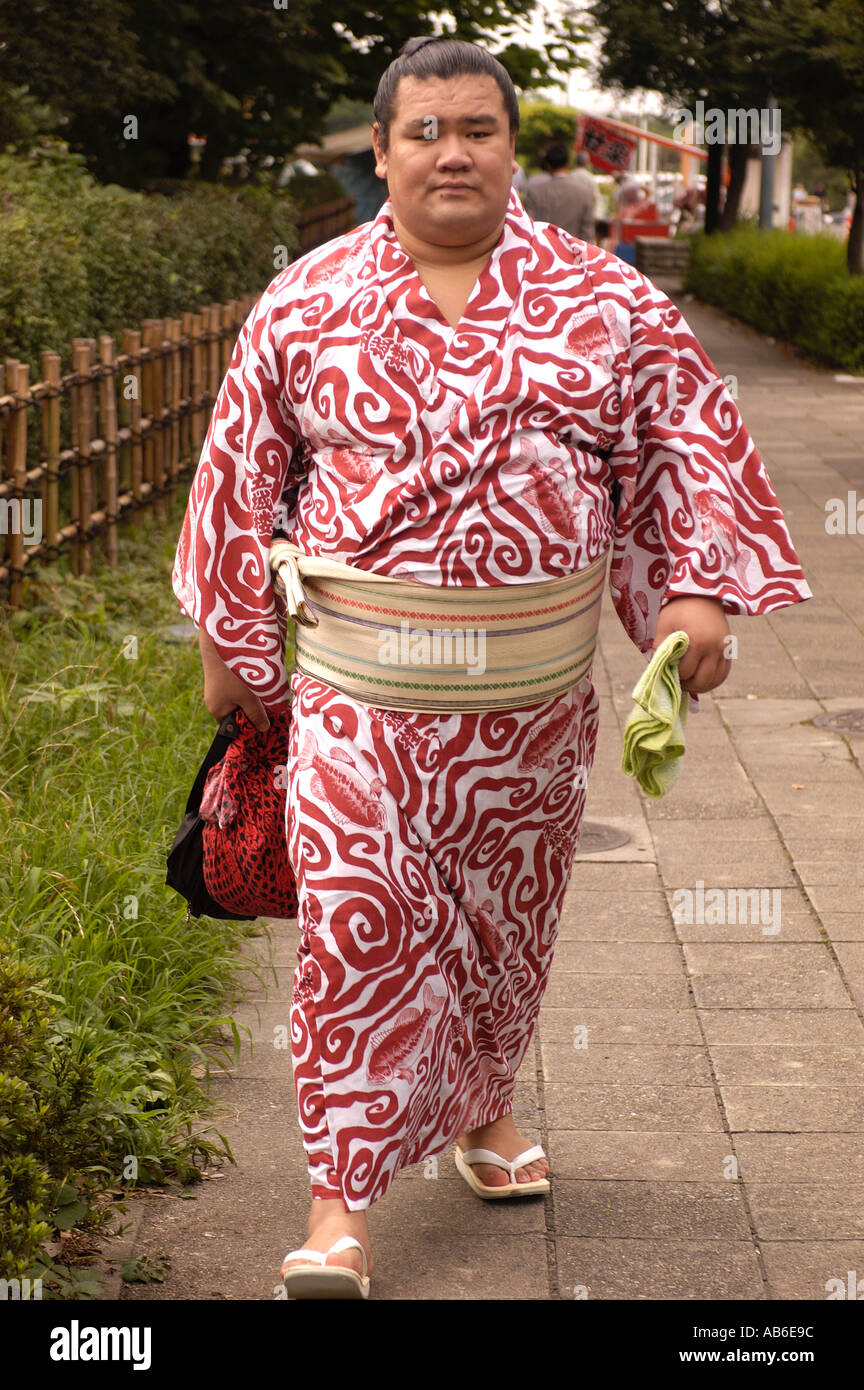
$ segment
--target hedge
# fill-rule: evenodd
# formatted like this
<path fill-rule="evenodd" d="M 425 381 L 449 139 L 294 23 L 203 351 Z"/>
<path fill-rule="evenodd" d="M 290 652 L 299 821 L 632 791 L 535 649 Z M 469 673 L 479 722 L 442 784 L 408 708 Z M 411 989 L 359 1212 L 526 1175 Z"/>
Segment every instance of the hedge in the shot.
<path fill-rule="evenodd" d="M 828 234 L 808 235 L 780 230 L 764 231 L 747 224 L 729 233 L 694 237 L 685 288 L 703 300 L 719 306 L 765 332 L 788 341 L 815 360 L 849 373 L 864 373 L 864 277 L 851 276 L 846 268 L 844 244 Z"/>
<path fill-rule="evenodd" d="M 72 339 L 138 326 L 143 318 L 173 316 L 268 286 L 285 258 L 277 259 L 275 248 L 285 246 L 290 257 L 295 252 L 294 205 L 288 195 L 260 185 L 181 184 L 173 194 L 135 192 L 113 185 L 101 185 L 87 172 L 83 158 L 60 147 L 36 148 L 30 156 L 0 155 L 0 244 L 3 248 L 3 273 L 0 279 L 0 360 L 10 356 L 30 363 L 33 379 L 38 379 L 39 353 L 47 347 L 59 352 L 68 371 Z"/>

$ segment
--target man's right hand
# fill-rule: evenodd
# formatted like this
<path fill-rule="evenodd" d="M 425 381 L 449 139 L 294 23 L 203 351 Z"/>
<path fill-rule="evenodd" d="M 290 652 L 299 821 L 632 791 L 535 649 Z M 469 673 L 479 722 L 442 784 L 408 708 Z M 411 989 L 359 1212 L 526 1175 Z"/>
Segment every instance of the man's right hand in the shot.
<path fill-rule="evenodd" d="M 260 700 L 249 688 L 221 659 L 212 640 L 202 626 L 198 634 L 204 677 L 204 701 L 208 711 L 218 722 L 239 706 L 255 728 L 265 733 L 271 725 L 265 708 Z"/>

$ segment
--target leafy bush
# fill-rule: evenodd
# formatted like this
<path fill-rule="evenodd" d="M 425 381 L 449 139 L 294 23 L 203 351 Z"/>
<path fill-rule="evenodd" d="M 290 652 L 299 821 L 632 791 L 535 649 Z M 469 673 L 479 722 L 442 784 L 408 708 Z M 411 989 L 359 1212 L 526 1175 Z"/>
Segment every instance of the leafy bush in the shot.
<path fill-rule="evenodd" d="M 686 288 L 707 302 L 716 304 L 763 331 L 787 340 L 820 362 L 851 373 L 864 372 L 864 277 L 850 276 L 846 267 L 844 246 L 840 240 L 825 234 L 809 236 L 780 230 L 762 231 L 754 225 L 744 225 L 729 233 L 693 237 Z"/>
<path fill-rule="evenodd" d="M 540 160 L 550 143 L 562 143 L 572 152 L 580 113 L 572 108 L 559 106 L 546 102 L 520 102 L 520 129 L 517 137 L 516 156 L 525 171 L 531 173 L 539 171 Z"/>
<path fill-rule="evenodd" d="M 0 356 L 29 362 L 33 373 L 39 370 L 39 352 L 48 347 L 60 352 L 67 371 L 72 339 L 138 326 L 142 318 L 170 316 L 266 288 L 284 261 L 276 259 L 276 246 L 295 251 L 294 206 L 289 195 L 258 184 L 231 186 L 179 183 L 172 193 L 142 194 L 113 185 L 100 185 L 87 171 L 82 157 L 56 145 L 35 147 L 29 156 L 0 155 L 0 243 L 3 247 L 3 274 L 0 278 Z"/>

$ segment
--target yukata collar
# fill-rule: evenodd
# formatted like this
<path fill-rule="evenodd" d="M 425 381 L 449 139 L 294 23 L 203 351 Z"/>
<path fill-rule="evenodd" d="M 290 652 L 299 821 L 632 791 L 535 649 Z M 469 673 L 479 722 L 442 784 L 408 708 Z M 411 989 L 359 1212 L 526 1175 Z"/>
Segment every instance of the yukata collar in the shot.
<path fill-rule="evenodd" d="M 535 225 L 525 209 L 515 189 L 511 188 L 502 233 L 494 248 L 484 275 L 491 273 L 499 280 L 507 297 L 515 300 L 524 267 L 534 253 Z M 388 197 L 370 227 L 370 244 L 375 267 L 383 283 L 394 274 L 399 274 L 413 268 L 413 263 L 400 244 L 394 228 L 392 200 Z"/>

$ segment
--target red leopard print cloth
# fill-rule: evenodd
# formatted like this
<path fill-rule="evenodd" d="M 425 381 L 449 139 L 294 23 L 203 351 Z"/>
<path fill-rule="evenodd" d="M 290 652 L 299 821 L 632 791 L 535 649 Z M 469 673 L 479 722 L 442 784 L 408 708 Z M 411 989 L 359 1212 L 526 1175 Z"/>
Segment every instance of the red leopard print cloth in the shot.
<path fill-rule="evenodd" d="M 297 915 L 298 902 L 295 882 L 288 859 L 286 832 L 287 765 L 290 730 L 290 706 L 283 712 L 269 708 L 270 730 L 260 734 L 240 709 L 234 713 L 240 730 L 224 757 L 208 774 L 199 812 L 205 821 L 203 832 L 203 871 L 207 890 L 217 902 L 243 916 L 256 915 L 290 918 Z"/>

